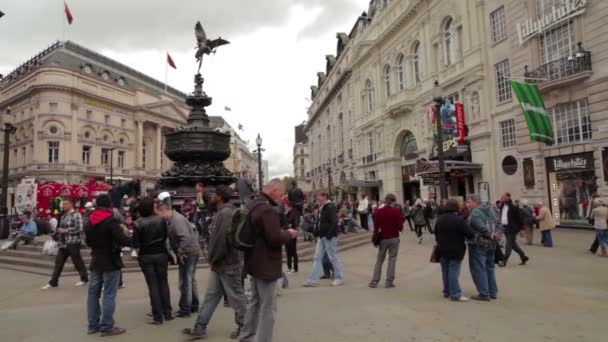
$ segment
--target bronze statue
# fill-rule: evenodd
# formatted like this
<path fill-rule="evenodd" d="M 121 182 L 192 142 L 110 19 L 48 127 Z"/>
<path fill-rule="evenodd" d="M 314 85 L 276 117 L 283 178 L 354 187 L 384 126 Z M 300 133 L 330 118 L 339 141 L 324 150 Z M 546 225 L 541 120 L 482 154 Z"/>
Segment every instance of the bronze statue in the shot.
<path fill-rule="evenodd" d="M 208 55 L 216 52 L 217 48 L 223 45 L 231 44 L 225 40 L 220 37 L 216 39 L 212 40 L 208 39 L 206 34 L 199 20 L 195 26 L 195 32 L 197 43 L 195 57 L 199 64 L 198 73 L 200 73 L 203 57 L 205 54 Z"/>

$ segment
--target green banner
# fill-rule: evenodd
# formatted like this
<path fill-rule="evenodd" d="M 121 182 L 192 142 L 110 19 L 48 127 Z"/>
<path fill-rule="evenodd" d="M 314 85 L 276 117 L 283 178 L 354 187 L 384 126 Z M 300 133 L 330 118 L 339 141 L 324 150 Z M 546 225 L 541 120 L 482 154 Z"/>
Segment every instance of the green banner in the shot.
<path fill-rule="evenodd" d="M 553 127 L 549 116 L 546 109 L 538 87 L 534 84 L 520 83 L 521 82 L 510 81 L 513 89 L 521 105 L 530 133 L 530 137 L 532 141 L 536 141 L 544 143 L 548 145 L 553 145 L 554 141 Z"/>

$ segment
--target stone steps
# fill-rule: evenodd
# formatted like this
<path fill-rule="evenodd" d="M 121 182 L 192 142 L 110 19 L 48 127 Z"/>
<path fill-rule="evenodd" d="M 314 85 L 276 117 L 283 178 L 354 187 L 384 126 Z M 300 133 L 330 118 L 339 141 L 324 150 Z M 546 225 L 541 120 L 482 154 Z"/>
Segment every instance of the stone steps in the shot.
<path fill-rule="evenodd" d="M 8 251 L 0 252 L 0 268 L 8 269 L 36 274 L 50 276 L 54 266 L 54 256 L 42 256 L 42 247 L 43 241 L 38 241 L 34 244 L 24 245 L 20 245 L 17 251 L 12 250 Z M 338 251 L 343 251 L 365 245 L 370 243 L 370 234 L 363 231 L 362 232 L 353 234 L 339 235 Z M 303 241 L 302 237 L 299 237 L 298 246 L 298 254 L 301 262 L 305 262 L 312 261 L 314 256 L 316 243 Z M 123 262 L 125 266 L 122 272 L 140 272 L 139 264 L 136 258 L 131 257 L 129 252 L 125 252 L 123 258 Z M 63 275 L 76 275 L 77 273 L 70 259 L 65 263 Z M 90 250 L 86 248 L 82 248 L 81 253 L 84 260 L 85 264 L 89 264 L 91 259 Z M 208 268 L 205 258 L 201 258 L 201 262 L 199 262 L 199 268 Z M 170 266 L 169 269 L 177 269 L 177 266 Z"/>

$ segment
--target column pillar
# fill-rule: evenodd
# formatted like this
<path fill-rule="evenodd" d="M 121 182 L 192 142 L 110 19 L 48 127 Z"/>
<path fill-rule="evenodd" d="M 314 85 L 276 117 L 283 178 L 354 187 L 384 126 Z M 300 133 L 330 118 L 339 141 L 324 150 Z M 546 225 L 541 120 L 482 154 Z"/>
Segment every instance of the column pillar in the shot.
<path fill-rule="evenodd" d="M 162 168 L 162 158 L 163 154 L 162 147 L 162 128 L 160 124 L 157 124 L 156 129 L 156 146 L 157 148 L 156 153 L 157 169 L 161 170 Z"/>
<path fill-rule="evenodd" d="M 137 149 L 136 153 L 137 157 L 136 168 L 143 168 L 143 120 L 138 120 L 137 123 L 137 140 L 136 149 Z"/>

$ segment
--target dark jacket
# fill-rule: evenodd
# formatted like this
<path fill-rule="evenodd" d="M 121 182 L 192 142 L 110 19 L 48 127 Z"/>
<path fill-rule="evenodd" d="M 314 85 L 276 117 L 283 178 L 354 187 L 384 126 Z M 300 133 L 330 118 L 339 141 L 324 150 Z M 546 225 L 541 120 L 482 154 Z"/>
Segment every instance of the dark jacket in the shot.
<path fill-rule="evenodd" d="M 517 206 L 514 205 L 512 201 L 509 201 L 504 203 L 503 207 L 500 212 L 500 220 L 502 217 L 502 209 L 503 211 L 506 205 L 509 208 L 507 214 L 508 220 L 508 224 L 505 228 L 505 232 L 508 234 L 515 234 L 522 230 L 522 224 L 523 226 L 520 210 Z"/>
<path fill-rule="evenodd" d="M 210 227 L 209 251 L 208 258 L 212 271 L 216 272 L 237 271 L 241 270 L 241 253 L 227 242 L 227 234 L 228 230 L 232 224 L 232 220 L 233 214 L 236 209 L 232 204 L 225 204 L 213 217 Z"/>
<path fill-rule="evenodd" d="M 89 220 L 90 224 L 85 227 L 86 244 L 91 248 L 92 259 L 90 263 L 90 270 L 100 272 L 109 272 L 122 269 L 123 263 L 120 254 L 121 250 L 121 246 L 127 246 L 131 244 L 131 240 L 125 233 L 110 209 L 97 209 L 90 215 Z"/>
<path fill-rule="evenodd" d="M 338 224 L 337 213 L 335 205 L 331 202 L 327 202 L 321 209 L 318 224 L 317 236 L 322 237 L 329 239 L 337 237 L 338 233 Z"/>
<path fill-rule="evenodd" d="M 385 206 L 382 208 L 378 209 L 375 216 L 374 229 L 372 240 L 373 242 L 379 230 L 383 240 L 395 238 L 399 238 L 400 234 L 399 234 L 403 229 L 403 219 L 402 214 L 400 209 L 393 207 L 389 206 Z"/>
<path fill-rule="evenodd" d="M 134 224 L 133 237 L 133 244 L 134 248 L 139 248 L 139 255 L 166 254 L 167 252 L 166 242 L 168 235 L 167 223 L 164 219 L 158 216 L 151 216 L 147 217 L 142 217 L 136 220 Z"/>
<path fill-rule="evenodd" d="M 465 219 L 456 213 L 445 213 L 438 218 L 435 227 L 435 236 L 438 248 L 437 252 L 440 258 L 445 258 L 449 260 L 463 260 L 466 250 L 465 239 L 474 237 L 474 233 L 467 223 Z"/>
<path fill-rule="evenodd" d="M 279 216 L 275 208 L 277 205 L 272 199 L 265 194 L 263 194 L 255 199 L 250 204 L 250 219 L 256 234 L 254 245 L 251 249 L 245 252 L 245 260 L 244 262 L 245 272 L 257 279 L 269 281 L 276 280 L 282 277 L 282 245 L 288 242 L 291 238 L 288 232 L 281 229 L 279 220 Z"/>

